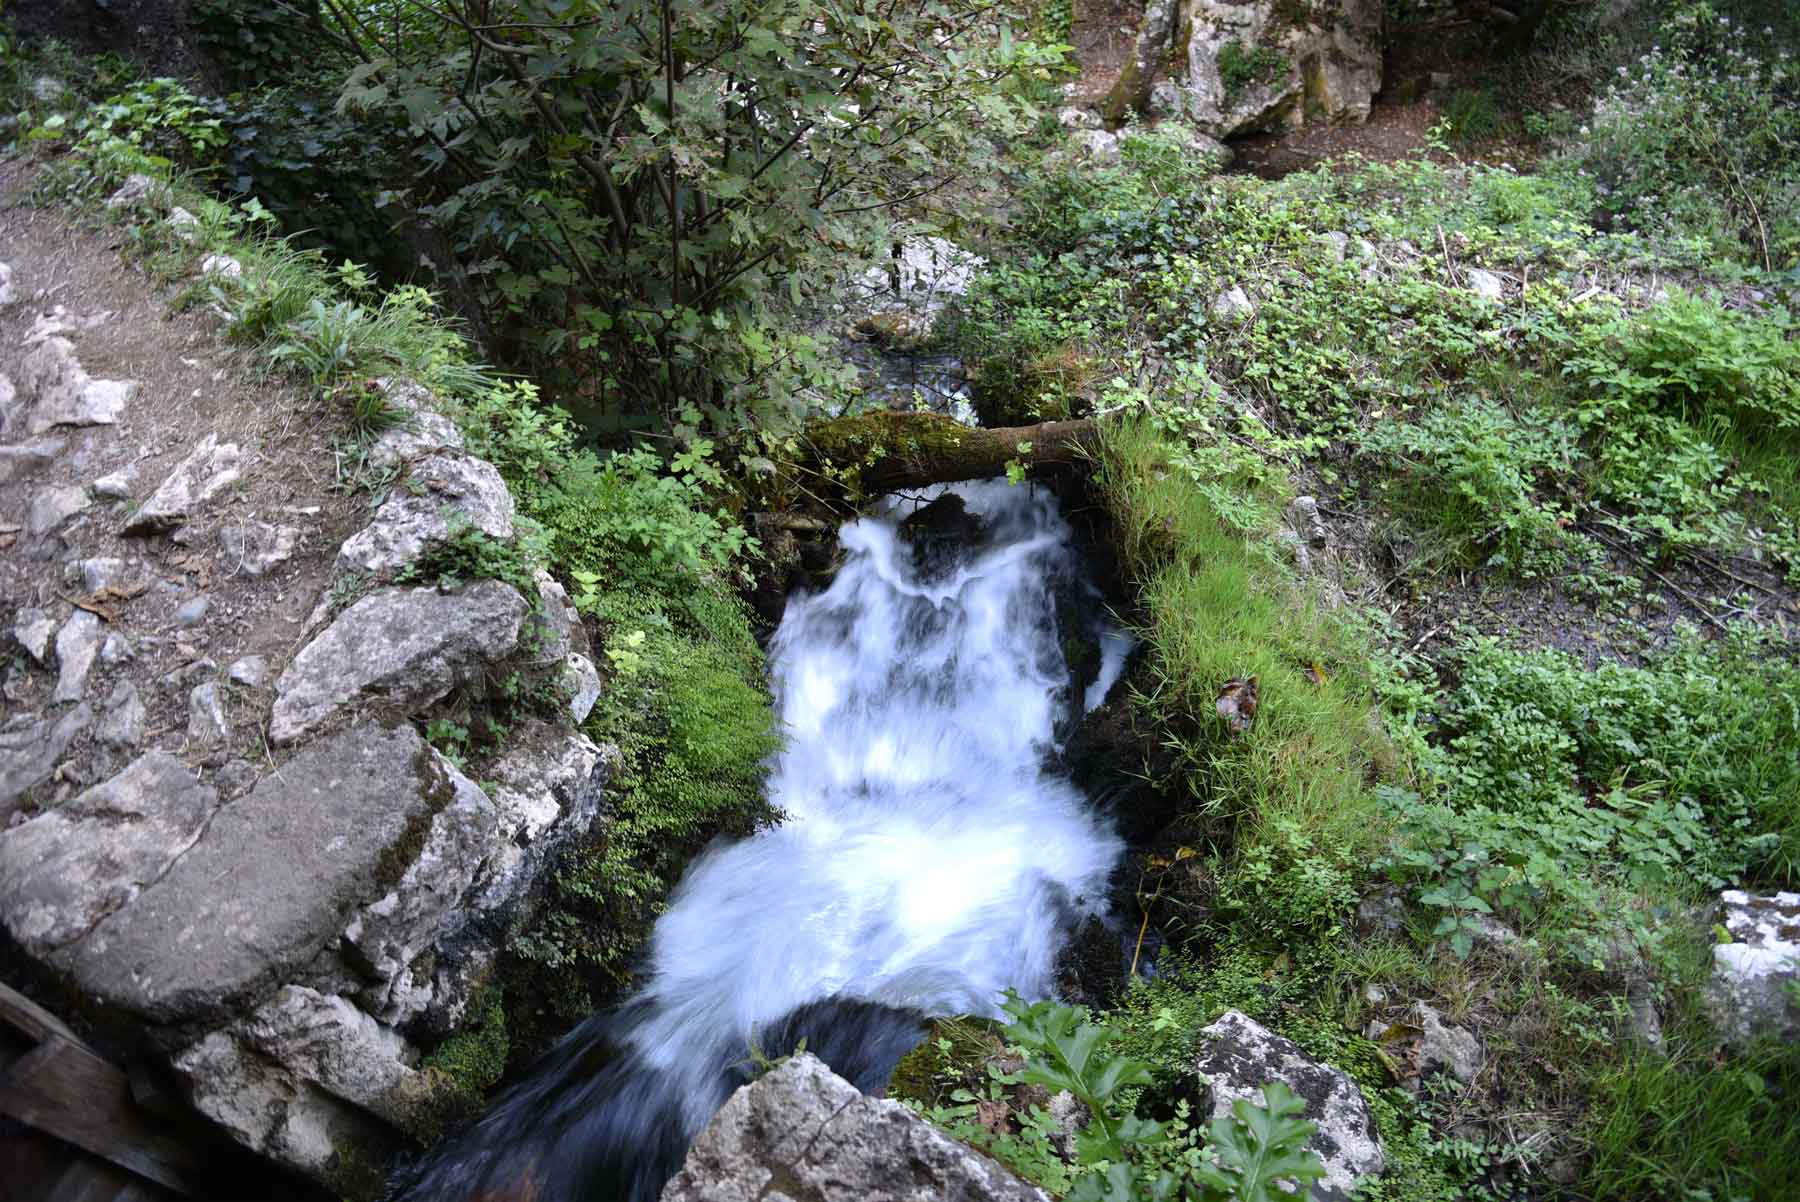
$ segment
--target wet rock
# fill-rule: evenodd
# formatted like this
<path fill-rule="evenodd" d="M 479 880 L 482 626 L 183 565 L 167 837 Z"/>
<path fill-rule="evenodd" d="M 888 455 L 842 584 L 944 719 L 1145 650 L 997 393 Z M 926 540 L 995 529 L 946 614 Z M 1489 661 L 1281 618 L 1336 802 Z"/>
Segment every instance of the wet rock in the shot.
<path fill-rule="evenodd" d="M 7 446 L 0 446 L 0 484 L 27 479 L 42 472 L 62 454 L 66 444 L 63 439 L 45 437 Z M 6 416 L 6 394 L 11 387 L 10 382 L 0 375 L 0 430 L 4 430 L 8 423 Z"/>
<path fill-rule="evenodd" d="M 51 700 L 58 703 L 80 701 L 85 693 L 86 681 L 99 648 L 101 636 L 101 618 L 84 610 L 76 610 L 63 625 L 56 636 L 56 651 L 59 668 L 58 681 Z"/>
<path fill-rule="evenodd" d="M 341 936 L 346 916 L 387 894 L 416 855 L 433 814 L 470 786 L 410 728 L 361 724 L 314 741 L 241 798 L 217 811 L 201 838 L 161 875 L 84 936 L 57 950 L 49 961 L 76 987 L 104 1004 L 162 1023 L 215 1020 L 235 1012 L 245 1000 L 295 977 Z"/>
<path fill-rule="evenodd" d="M 43 339 L 21 362 L 20 388 L 32 401 L 25 429 L 32 435 L 41 435 L 58 426 L 115 425 L 139 387 L 135 381 L 90 378 L 75 357 L 73 344 L 60 336 Z M 9 436 L 13 422 L 7 422 Z"/>
<path fill-rule="evenodd" d="M 412 467 L 407 484 L 420 490 L 417 495 L 401 487 L 381 506 L 370 526 L 345 541 L 338 555 L 339 569 L 377 575 L 390 573 L 417 559 L 427 548 L 450 538 L 459 525 L 471 526 L 495 538 L 510 539 L 513 535 L 514 503 L 495 467 L 482 460 L 447 454 L 435 454 Z"/>
<path fill-rule="evenodd" d="M 260 686 L 267 678 L 267 659 L 260 655 L 252 655 L 235 661 L 227 668 L 227 678 L 234 683 L 252 688 Z"/>
<path fill-rule="evenodd" d="M 734 1094 L 692 1145 L 683 1166 L 662 1192 L 662 1202 L 753 1202 L 778 1196 L 823 1202 L 1048 1202 L 1044 1192 L 1019 1180 L 998 1163 L 956 1141 L 894 1101 L 867 1098 L 810 1054 L 800 1053 Z"/>
<path fill-rule="evenodd" d="M 85 703 L 59 715 L 34 719 L 22 714 L 0 730 L 0 830 L 28 793 L 50 778 L 58 762 L 75 738 L 93 723 L 93 711 Z"/>
<path fill-rule="evenodd" d="M 1240 323 L 1255 315 L 1255 306 L 1244 289 L 1235 285 L 1217 295 L 1209 310 L 1216 321 L 1235 324 Z"/>
<path fill-rule="evenodd" d="M 1790 892 L 1757 895 L 1730 889 L 1720 895 L 1718 921 L 1733 941 L 1714 945 L 1712 975 L 1707 988 L 1707 1007 L 1721 1035 L 1730 1043 L 1741 1044 L 1766 1036 L 1792 1041 L 1800 1038 L 1800 1002 L 1794 995 L 1794 983 L 1800 980 L 1800 893 Z"/>
<path fill-rule="evenodd" d="M 1505 286 L 1500 276 L 1482 269 L 1470 269 L 1465 272 L 1465 281 L 1469 289 L 1485 300 L 1493 302 L 1502 302 L 1505 296 Z"/>
<path fill-rule="evenodd" d="M 211 607 L 211 597 L 205 594 L 200 594 L 190 598 L 177 607 L 171 618 L 176 625 L 186 627 L 197 625 L 204 620 Z"/>
<path fill-rule="evenodd" d="M 222 565 L 230 573 L 259 577 L 292 558 L 298 545 L 300 532 L 296 527 L 256 521 L 227 523 L 220 531 L 221 548 L 223 553 Z"/>
<path fill-rule="evenodd" d="M 39 490 L 32 500 L 27 514 L 26 527 L 32 538 L 40 538 L 57 530 L 70 518 L 86 510 L 91 504 L 85 490 L 79 486 L 60 486 Z"/>
<path fill-rule="evenodd" d="M 101 921 L 131 903 L 193 845 L 218 806 L 216 792 L 199 784 L 178 757 L 154 750 L 136 760 L 116 776 L 60 806 L 0 835 L 0 921 L 27 952 L 44 959 L 89 935 Z"/>
<path fill-rule="evenodd" d="M 233 443 L 219 444 L 216 434 L 208 434 L 174 470 L 123 528 L 123 534 L 134 535 L 172 531 L 180 526 L 222 491 L 238 481 L 242 475 L 242 457 L 239 447 Z"/>
<path fill-rule="evenodd" d="M 14 638 L 27 653 L 42 666 L 48 666 L 48 653 L 52 638 L 58 626 L 57 619 L 43 610 L 35 608 L 22 608 L 16 613 L 12 633 Z"/>
<path fill-rule="evenodd" d="M 923 581 L 940 579 L 947 575 L 978 546 L 986 535 L 986 528 L 979 516 L 968 510 L 963 498 L 954 493 L 945 493 L 915 510 L 899 523 L 899 535 L 910 547 L 915 570 Z"/>
<path fill-rule="evenodd" d="M 1475 1036 L 1462 1028 L 1444 1022 L 1442 1016 L 1435 1008 L 1421 1001 L 1414 1004 L 1413 1018 L 1420 1031 L 1418 1070 L 1423 1075 L 1446 1070 L 1456 1081 L 1466 1084 L 1474 1081 L 1486 1059 Z"/>
<path fill-rule="evenodd" d="M 187 737 L 189 747 L 199 749 L 215 747 L 229 740 L 229 725 L 224 714 L 217 684 L 209 681 L 194 688 L 189 698 Z"/>
<path fill-rule="evenodd" d="M 1202 1048 L 1194 1069 L 1208 1085 L 1209 1104 L 1201 1112 L 1215 1118 L 1230 1115 L 1231 1103 L 1242 1097 L 1263 1104 L 1262 1085 L 1279 1079 L 1307 1104 L 1303 1117 L 1318 1126 L 1308 1145 L 1322 1159 L 1327 1175 L 1312 1186 L 1312 1196 L 1322 1202 L 1347 1202 L 1359 1179 L 1379 1173 L 1385 1162 L 1372 1115 L 1356 1084 L 1346 1073 L 1308 1058 L 1294 1043 L 1275 1035 L 1240 1012 L 1231 1010 L 1201 1032 Z"/>
<path fill-rule="evenodd" d="M 363 701 L 381 700 L 411 711 L 439 699 L 458 683 L 507 658 L 516 648 L 527 605 L 513 588 L 497 581 L 482 581 L 450 595 L 431 589 L 386 588 L 363 598 L 343 612 L 296 656 L 277 682 L 269 737 L 277 744 L 288 743 L 312 732 L 346 709 Z"/>
<path fill-rule="evenodd" d="M 106 702 L 105 710 L 96 732 L 97 739 L 104 745 L 118 750 L 135 751 L 145 743 L 147 726 L 147 713 L 136 686 L 129 681 L 119 681 Z"/>

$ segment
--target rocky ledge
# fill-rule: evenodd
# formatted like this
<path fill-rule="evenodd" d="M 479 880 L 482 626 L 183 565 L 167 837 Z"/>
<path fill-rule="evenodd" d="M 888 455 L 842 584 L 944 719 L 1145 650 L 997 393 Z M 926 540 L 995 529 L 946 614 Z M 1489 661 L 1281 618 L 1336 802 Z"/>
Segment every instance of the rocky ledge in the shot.
<path fill-rule="evenodd" d="M 0 736 L 0 921 L 15 947 L 99 1028 L 175 1073 L 193 1105 L 247 1146 L 336 1189 L 365 1188 L 401 1133 L 428 1130 L 457 1086 L 422 1065 L 423 1051 L 475 1017 L 504 942 L 528 913 L 547 864 L 599 816 L 612 754 L 576 729 L 601 692 L 585 630 L 563 591 L 546 575 L 527 591 L 490 579 L 447 590 L 406 582 L 406 568 L 471 527 L 501 542 L 513 538 L 513 501 L 493 466 L 464 452 L 456 429 L 425 390 L 400 379 L 378 385 L 407 421 L 358 449 L 387 500 L 332 486 L 340 418 L 251 382 L 203 319 L 168 319 L 160 298 L 99 246 L 71 256 L 43 251 L 48 214 L 9 218 L 0 249 L 0 505 L 0 638 L 12 642 Z M 514 719 L 496 754 L 466 770 L 430 747 L 418 728 L 450 702 L 479 712 L 507 679 L 540 697 L 536 718 Z M 156 188 L 138 187 L 114 199 L 149 220 L 166 220 Z"/>

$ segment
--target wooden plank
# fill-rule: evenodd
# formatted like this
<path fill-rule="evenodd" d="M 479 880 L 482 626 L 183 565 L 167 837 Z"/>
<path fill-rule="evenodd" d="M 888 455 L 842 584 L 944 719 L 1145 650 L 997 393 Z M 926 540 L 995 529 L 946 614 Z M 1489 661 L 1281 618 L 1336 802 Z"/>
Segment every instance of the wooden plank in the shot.
<path fill-rule="evenodd" d="M 49 1136 L 7 1119 L 0 1117 L 0 1198 L 39 1199 L 47 1196 L 64 1171 L 70 1158 L 86 1155 Z"/>
<path fill-rule="evenodd" d="M 0 982 L 0 1019 L 22 1032 L 35 1044 L 53 1036 L 78 1044 L 83 1044 L 75 1032 L 55 1016 L 12 988 Z"/>
<path fill-rule="evenodd" d="M 14 1064 L 0 1084 L 0 1112 L 183 1194 L 190 1194 L 197 1166 L 193 1154 L 184 1146 L 153 1129 L 133 1104 L 127 1074 L 79 1045 L 54 1036 Z"/>

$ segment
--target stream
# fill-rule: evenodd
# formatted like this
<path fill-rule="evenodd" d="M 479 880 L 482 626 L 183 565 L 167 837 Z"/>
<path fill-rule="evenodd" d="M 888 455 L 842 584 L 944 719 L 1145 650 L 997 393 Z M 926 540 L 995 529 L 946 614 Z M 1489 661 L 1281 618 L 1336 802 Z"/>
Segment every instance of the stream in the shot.
<path fill-rule="evenodd" d="M 1071 531 L 1047 492 L 991 481 L 952 486 L 984 530 L 973 549 L 916 556 L 900 521 L 943 488 L 887 507 L 842 528 L 843 566 L 825 591 L 791 596 L 770 649 L 771 679 L 788 740 L 773 767 L 769 789 L 786 820 L 750 839 L 717 842 L 692 864 L 655 929 L 640 994 L 616 1012 L 587 1019 L 459 1138 L 446 1141 L 397 1191 L 405 1199 L 529 1196 L 536 1202 L 623 1198 L 650 1202 L 730 1091 L 754 1076 L 753 1053 L 774 1057 L 804 1045 L 867 1093 L 881 1089 L 898 1059 L 920 1040 L 926 1016 L 972 1013 L 998 1017 L 1003 990 L 1050 996 L 1058 954 L 1074 924 L 1100 911 L 1122 843 L 1087 799 L 1053 769 L 1057 734 L 1117 682 L 1130 640 L 1101 621 L 1098 592 L 1083 578 Z M 1100 674 L 1079 695 L 1062 647 L 1075 634 L 1101 648 Z M 1085 631 L 1059 630 L 1058 589 L 1089 598 Z"/>

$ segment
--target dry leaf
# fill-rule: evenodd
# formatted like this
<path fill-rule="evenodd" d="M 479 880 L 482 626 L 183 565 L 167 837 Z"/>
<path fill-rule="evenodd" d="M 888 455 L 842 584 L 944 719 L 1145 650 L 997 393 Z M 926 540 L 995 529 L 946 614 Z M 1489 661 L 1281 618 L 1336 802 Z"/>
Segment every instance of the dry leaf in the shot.
<path fill-rule="evenodd" d="M 1227 681 L 1218 691 L 1215 704 L 1218 715 L 1232 734 L 1241 734 L 1247 731 L 1255 715 L 1258 704 L 1257 678 L 1253 676 L 1247 679 L 1235 678 Z"/>
<path fill-rule="evenodd" d="M 74 600 L 73 604 L 100 617 L 109 624 L 117 620 L 122 605 L 145 592 L 148 585 L 141 583 L 130 587 L 107 586 Z"/>
<path fill-rule="evenodd" d="M 978 1100 L 976 1104 L 976 1122 L 990 1132 L 997 1135 L 1006 1133 L 1009 1129 L 1009 1121 L 1012 1111 L 1010 1106 L 1005 1100 Z"/>

